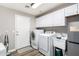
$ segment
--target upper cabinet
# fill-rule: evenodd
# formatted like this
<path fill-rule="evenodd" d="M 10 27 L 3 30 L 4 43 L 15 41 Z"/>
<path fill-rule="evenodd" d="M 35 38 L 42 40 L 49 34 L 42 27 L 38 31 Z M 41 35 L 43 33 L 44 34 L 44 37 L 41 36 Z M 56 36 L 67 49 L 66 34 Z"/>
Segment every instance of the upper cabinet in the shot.
<path fill-rule="evenodd" d="M 62 9 L 57 11 L 56 11 L 52 13 L 45 15 L 36 19 L 36 27 L 46 27 L 59 26 L 64 26 L 65 24 L 65 18 L 64 13 L 64 9 Z"/>
<path fill-rule="evenodd" d="M 36 27 L 45 27 L 51 25 L 49 23 L 48 16 L 46 15 L 44 16 L 42 16 L 36 19 Z"/>
<path fill-rule="evenodd" d="M 67 17 L 79 14 L 79 4 L 75 4 L 73 5 L 72 5 L 62 9 L 56 11 L 48 14 L 40 17 L 36 19 L 36 27 L 46 27 L 59 26 L 65 26 L 65 17 Z"/>
<path fill-rule="evenodd" d="M 70 6 L 66 8 L 65 9 L 65 17 L 76 15 L 78 14 L 78 4 L 75 4 Z"/>
<path fill-rule="evenodd" d="M 54 25 L 55 26 L 65 26 L 65 20 L 64 9 L 60 9 L 62 10 L 59 10 L 53 13 L 54 20 L 52 17 L 52 22 Z"/>

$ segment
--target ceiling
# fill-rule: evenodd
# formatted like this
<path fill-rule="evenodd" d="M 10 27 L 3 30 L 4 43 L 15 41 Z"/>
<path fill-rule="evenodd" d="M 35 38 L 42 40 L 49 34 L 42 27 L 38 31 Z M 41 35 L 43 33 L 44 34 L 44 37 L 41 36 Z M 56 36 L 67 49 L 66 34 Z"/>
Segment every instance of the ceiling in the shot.
<path fill-rule="evenodd" d="M 35 9 L 30 7 L 31 8 L 25 7 L 26 3 L 0 3 L 1 6 L 7 7 L 11 9 L 12 9 L 26 13 L 34 16 L 38 16 L 49 11 L 49 10 L 53 9 L 58 6 L 61 5 L 63 5 L 63 3 L 44 3 L 40 5 L 36 8 Z M 28 3 L 27 2 L 27 4 L 28 4 Z"/>

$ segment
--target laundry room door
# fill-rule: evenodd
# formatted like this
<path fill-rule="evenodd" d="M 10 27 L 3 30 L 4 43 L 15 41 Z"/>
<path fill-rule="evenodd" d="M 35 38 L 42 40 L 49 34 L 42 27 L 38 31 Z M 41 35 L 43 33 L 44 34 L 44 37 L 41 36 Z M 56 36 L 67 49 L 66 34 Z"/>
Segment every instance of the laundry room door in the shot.
<path fill-rule="evenodd" d="M 30 17 L 19 15 L 15 15 L 15 48 L 18 49 L 25 47 L 30 45 Z"/>

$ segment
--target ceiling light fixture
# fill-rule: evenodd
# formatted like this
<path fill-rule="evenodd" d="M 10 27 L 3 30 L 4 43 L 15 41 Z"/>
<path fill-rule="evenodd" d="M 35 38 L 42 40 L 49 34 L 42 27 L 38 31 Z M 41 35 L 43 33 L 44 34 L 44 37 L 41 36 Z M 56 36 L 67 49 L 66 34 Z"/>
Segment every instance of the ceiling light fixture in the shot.
<path fill-rule="evenodd" d="M 32 6 L 32 8 L 36 8 L 43 3 L 34 3 Z"/>
<path fill-rule="evenodd" d="M 28 3 L 25 5 L 25 9 L 26 7 L 28 8 L 32 7 L 30 8 L 36 8 L 40 5 L 42 4 L 40 3 Z"/>

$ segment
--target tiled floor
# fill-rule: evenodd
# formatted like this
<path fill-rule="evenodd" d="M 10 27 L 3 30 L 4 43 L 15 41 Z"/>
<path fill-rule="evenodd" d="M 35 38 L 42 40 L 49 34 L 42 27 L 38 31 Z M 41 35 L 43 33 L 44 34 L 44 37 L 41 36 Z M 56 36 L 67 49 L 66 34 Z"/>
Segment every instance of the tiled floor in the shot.
<path fill-rule="evenodd" d="M 36 49 L 32 49 L 25 52 L 19 53 L 18 52 L 11 55 L 14 56 L 45 56 L 37 50 Z"/>

